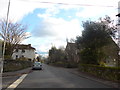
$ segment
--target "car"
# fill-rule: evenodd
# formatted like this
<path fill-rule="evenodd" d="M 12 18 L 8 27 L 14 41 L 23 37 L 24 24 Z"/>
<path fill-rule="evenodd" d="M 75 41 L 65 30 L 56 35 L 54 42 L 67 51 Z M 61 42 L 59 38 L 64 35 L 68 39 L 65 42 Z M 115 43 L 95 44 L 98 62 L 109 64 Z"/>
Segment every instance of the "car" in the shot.
<path fill-rule="evenodd" d="M 40 70 L 42 70 L 42 63 L 40 62 L 34 62 L 33 65 L 32 69 L 35 70 L 35 69 Z"/>

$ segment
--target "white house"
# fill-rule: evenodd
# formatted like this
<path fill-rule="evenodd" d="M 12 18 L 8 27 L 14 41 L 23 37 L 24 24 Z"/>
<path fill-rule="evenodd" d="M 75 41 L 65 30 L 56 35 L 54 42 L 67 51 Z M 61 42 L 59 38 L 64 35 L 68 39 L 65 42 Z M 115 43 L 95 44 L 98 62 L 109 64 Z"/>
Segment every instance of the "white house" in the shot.
<path fill-rule="evenodd" d="M 35 48 L 31 47 L 31 44 L 26 45 L 22 44 L 21 44 L 19 45 L 18 45 L 14 51 L 13 55 L 12 56 L 13 59 L 17 59 L 23 57 L 27 58 L 28 60 L 33 61 L 35 58 Z"/>

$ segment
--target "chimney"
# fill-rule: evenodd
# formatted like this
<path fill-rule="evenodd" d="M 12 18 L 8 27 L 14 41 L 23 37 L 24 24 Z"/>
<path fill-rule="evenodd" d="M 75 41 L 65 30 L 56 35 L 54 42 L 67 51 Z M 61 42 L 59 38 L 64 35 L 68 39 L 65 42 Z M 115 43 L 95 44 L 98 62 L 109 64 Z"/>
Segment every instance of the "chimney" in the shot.
<path fill-rule="evenodd" d="M 29 47 L 31 47 L 31 44 L 28 44 Z"/>

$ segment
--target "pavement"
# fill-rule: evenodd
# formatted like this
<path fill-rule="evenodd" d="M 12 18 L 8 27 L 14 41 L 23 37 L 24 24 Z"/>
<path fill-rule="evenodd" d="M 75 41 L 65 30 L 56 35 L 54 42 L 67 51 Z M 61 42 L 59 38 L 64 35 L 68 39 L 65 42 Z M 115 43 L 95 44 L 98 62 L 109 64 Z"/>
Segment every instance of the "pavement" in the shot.
<path fill-rule="evenodd" d="M 120 85 L 120 83 L 115 82 L 102 79 L 94 76 L 87 73 L 85 73 L 78 71 L 78 69 L 77 68 L 73 69 L 64 68 L 68 70 L 68 72 L 78 75 L 81 77 L 89 79 L 96 81 L 101 82 L 108 85 L 113 87 L 114 88 L 120 88 L 119 83 Z M 29 68 L 17 71 L 11 72 L 6 72 L 2 74 L 2 77 L 15 76 L 22 76 L 20 75 L 32 72 L 32 68 L 31 67 Z M 60 66 L 60 68 L 61 68 L 61 67 Z"/>
<path fill-rule="evenodd" d="M 31 67 L 17 71 L 10 72 L 6 72 L 2 73 L 2 77 L 13 76 L 19 76 L 20 75 L 21 76 L 23 74 L 30 73 L 32 71 L 32 67 Z"/>

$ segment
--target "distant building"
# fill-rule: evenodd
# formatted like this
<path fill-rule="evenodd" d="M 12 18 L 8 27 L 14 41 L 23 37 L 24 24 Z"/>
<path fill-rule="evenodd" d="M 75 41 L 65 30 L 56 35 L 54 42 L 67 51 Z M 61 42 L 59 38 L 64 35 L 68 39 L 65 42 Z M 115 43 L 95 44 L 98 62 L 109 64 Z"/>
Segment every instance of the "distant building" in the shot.
<path fill-rule="evenodd" d="M 39 57 L 39 55 L 36 51 L 35 54 L 35 58 Z"/>
<path fill-rule="evenodd" d="M 12 56 L 13 59 L 26 58 L 31 61 L 33 61 L 35 58 L 35 48 L 31 47 L 31 44 L 26 45 L 22 44 L 21 45 L 17 45 L 17 47 L 16 47 Z"/>
<path fill-rule="evenodd" d="M 79 58 L 78 51 L 76 43 L 73 43 L 67 42 L 67 45 L 65 50 L 67 57 L 67 61 L 70 61 L 78 63 L 79 62 Z"/>

